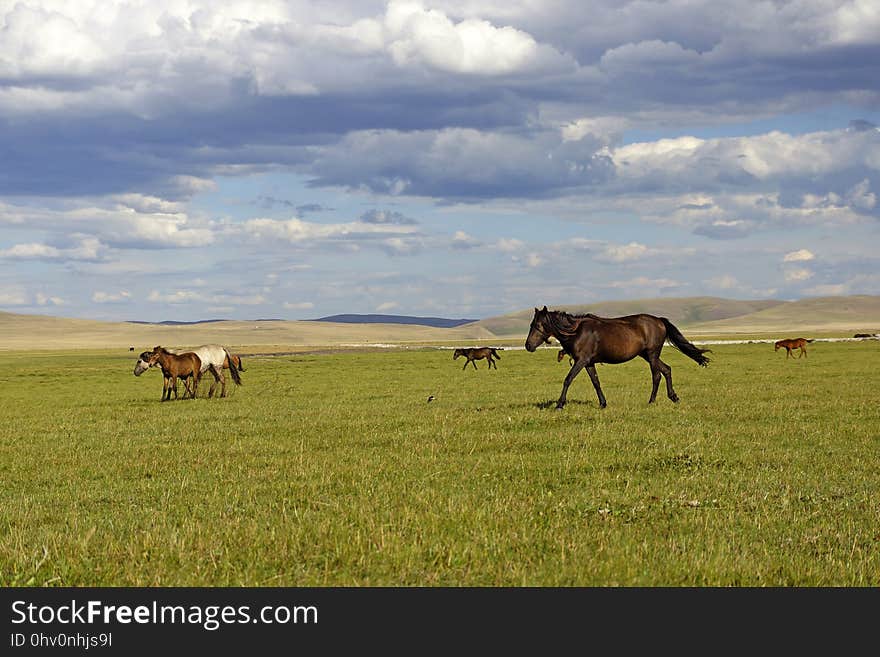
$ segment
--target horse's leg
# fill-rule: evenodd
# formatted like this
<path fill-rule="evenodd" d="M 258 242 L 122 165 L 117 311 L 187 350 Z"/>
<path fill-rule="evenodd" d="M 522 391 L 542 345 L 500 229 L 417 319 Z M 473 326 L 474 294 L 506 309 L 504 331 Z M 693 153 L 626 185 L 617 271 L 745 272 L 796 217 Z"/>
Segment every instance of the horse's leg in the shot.
<path fill-rule="evenodd" d="M 226 391 L 226 384 L 225 377 L 222 371 L 222 363 L 220 366 L 212 365 L 211 367 L 219 381 L 221 385 L 221 392 L 220 397 L 223 398 L 227 396 Z"/>
<path fill-rule="evenodd" d="M 464 364 L 464 365 L 462 369 L 465 370 L 468 364 L 471 362 L 470 359 L 467 359 Z"/>
<path fill-rule="evenodd" d="M 470 361 L 473 366 L 473 367 L 476 371 L 478 369 L 476 365 L 476 359 L 473 359 Z"/>
<path fill-rule="evenodd" d="M 650 404 L 655 402 L 661 376 L 658 354 L 652 353 L 643 353 L 639 355 L 649 364 L 652 378 L 652 389 L 648 403 Z"/>
<path fill-rule="evenodd" d="M 571 383 L 580 371 L 586 364 L 586 361 L 577 360 L 565 378 L 561 394 L 557 402 L 556 409 L 558 410 L 562 410 L 566 403 L 567 392 Z M 604 408 L 604 399 L 598 387 L 598 380 L 594 379 L 594 385 L 597 389 Z"/>
<path fill-rule="evenodd" d="M 171 387 L 173 391 L 175 400 L 178 400 L 178 398 L 177 375 L 175 373 L 171 378 Z M 170 399 L 170 391 L 169 393 L 169 401 Z"/>
<path fill-rule="evenodd" d="M 660 370 L 666 381 L 667 395 L 670 400 L 675 403 L 679 402 L 679 398 L 673 389 L 671 373 L 671 367 L 667 364 L 658 358 L 657 360 Z"/>
<path fill-rule="evenodd" d="M 606 400 L 601 388 L 596 370 L 594 365 L 590 365 L 586 368 L 599 400 L 600 408 L 605 408 L 607 404 Z"/>
<path fill-rule="evenodd" d="M 214 381 L 211 383 L 211 387 L 209 389 L 208 398 L 212 398 L 216 388 L 217 383 L 219 379 L 216 374 L 215 368 L 210 365 L 209 370 L 214 377 Z"/>

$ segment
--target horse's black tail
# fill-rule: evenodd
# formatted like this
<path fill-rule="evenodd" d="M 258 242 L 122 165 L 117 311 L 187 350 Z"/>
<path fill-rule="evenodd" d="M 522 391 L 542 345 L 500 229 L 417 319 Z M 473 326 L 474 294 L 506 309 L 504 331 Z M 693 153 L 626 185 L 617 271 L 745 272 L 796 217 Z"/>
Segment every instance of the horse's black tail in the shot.
<path fill-rule="evenodd" d="M 225 349 L 226 354 L 229 365 L 229 369 L 233 379 L 236 385 L 241 385 L 242 383 L 238 368 L 236 366 L 231 354 Z"/>
<path fill-rule="evenodd" d="M 711 349 L 702 349 L 697 347 L 686 339 L 678 329 L 666 318 L 660 318 L 666 328 L 667 334 L 667 340 L 677 349 L 696 362 L 701 366 L 706 367 L 709 362 L 709 358 L 703 355 L 706 353 L 711 353 Z"/>
<path fill-rule="evenodd" d="M 246 370 L 243 366 L 243 361 L 239 355 L 238 360 L 238 368 L 239 372 L 243 372 Z"/>
<path fill-rule="evenodd" d="M 491 351 L 494 356 L 499 359 L 501 359 L 501 356 L 496 352 L 502 350 L 504 350 L 499 348 L 497 351 L 496 348 L 491 348 Z"/>

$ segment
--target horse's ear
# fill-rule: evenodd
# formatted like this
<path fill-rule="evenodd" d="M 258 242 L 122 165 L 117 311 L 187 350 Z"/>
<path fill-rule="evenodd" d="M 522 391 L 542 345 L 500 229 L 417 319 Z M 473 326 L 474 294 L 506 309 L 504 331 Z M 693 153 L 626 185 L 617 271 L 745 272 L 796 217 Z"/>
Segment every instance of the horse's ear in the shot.
<path fill-rule="evenodd" d="M 548 312 L 548 309 L 546 305 L 545 305 L 542 310 L 542 312 Z"/>

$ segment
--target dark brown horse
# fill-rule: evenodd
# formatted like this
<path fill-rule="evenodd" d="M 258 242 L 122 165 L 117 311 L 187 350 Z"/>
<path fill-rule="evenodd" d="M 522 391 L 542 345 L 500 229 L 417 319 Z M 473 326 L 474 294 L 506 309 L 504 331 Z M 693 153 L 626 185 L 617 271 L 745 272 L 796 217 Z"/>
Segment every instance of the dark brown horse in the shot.
<path fill-rule="evenodd" d="M 196 397 L 201 367 L 201 359 L 194 352 L 173 353 L 160 346 L 156 346 L 150 354 L 146 362 L 151 366 L 158 364 L 163 373 L 163 390 L 162 401 L 170 400 L 172 391 L 176 399 L 178 398 L 177 379 L 180 378 L 184 380 L 186 389 L 182 398 L 187 398 L 187 393 L 192 398 Z M 189 376 L 193 378 L 191 390 L 186 381 Z"/>
<path fill-rule="evenodd" d="M 596 363 L 619 364 L 640 356 L 650 364 L 652 378 L 652 389 L 649 404 L 655 401 L 661 376 L 665 377 L 668 397 L 675 403 L 679 400 L 672 386 L 671 368 L 659 358 L 662 348 L 667 340 L 677 349 L 703 367 L 710 361 L 704 354 L 711 350 L 701 349 L 690 343 L 668 319 L 646 314 L 641 314 L 612 318 L 604 318 L 593 315 L 572 315 L 562 311 L 549 311 L 546 306 L 540 310 L 536 308 L 525 344 L 527 350 L 532 353 L 543 343 L 555 336 L 564 351 L 575 360 L 565 380 L 556 408 L 560 411 L 565 405 L 568 388 L 581 369 L 587 370 L 597 394 L 601 409 L 607 406 L 595 368 Z"/>
<path fill-rule="evenodd" d="M 806 348 L 806 344 L 811 343 L 813 339 L 798 338 L 796 339 L 785 339 L 776 341 L 774 351 L 777 351 L 781 348 L 785 348 L 787 353 L 786 358 L 791 357 L 791 353 L 793 349 L 799 349 L 800 351 L 798 358 L 807 355 Z"/>
<path fill-rule="evenodd" d="M 480 348 L 457 348 L 454 350 L 453 359 L 457 359 L 459 356 L 463 356 L 467 359 L 462 369 L 466 369 L 468 363 L 472 364 L 475 370 L 477 369 L 475 360 L 486 359 L 490 370 L 493 366 L 497 371 L 497 365 L 492 358 L 496 358 L 500 360 L 501 356 L 497 352 L 496 348 L 488 347 L 482 347 Z"/>

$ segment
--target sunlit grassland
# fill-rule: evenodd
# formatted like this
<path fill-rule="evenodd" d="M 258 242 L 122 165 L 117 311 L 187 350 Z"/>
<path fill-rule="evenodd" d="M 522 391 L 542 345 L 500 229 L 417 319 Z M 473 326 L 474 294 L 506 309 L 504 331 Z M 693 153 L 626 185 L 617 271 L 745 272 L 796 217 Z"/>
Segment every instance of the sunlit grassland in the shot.
<path fill-rule="evenodd" d="M 664 351 L 681 402 L 673 405 L 662 392 L 649 407 L 650 375 L 644 360 L 597 368 L 609 406 L 601 411 L 585 373 L 573 383 L 565 411 L 552 409 L 568 366 L 556 363 L 555 350 L 503 351 L 498 370 L 463 368 L 447 350 L 425 349 L 245 358 L 244 383 L 229 398 L 160 402 L 161 378 L 156 371 L 133 377 L 134 356 L 99 352 L 0 354 L 4 419 L 0 426 L 0 585 L 220 585 L 289 586 L 323 585 L 753 586 L 880 586 L 880 412 L 878 402 L 880 342 L 858 343 L 813 343 L 806 359 L 790 360 L 767 344 L 716 345 L 710 367 L 703 369 L 668 346 Z"/>

